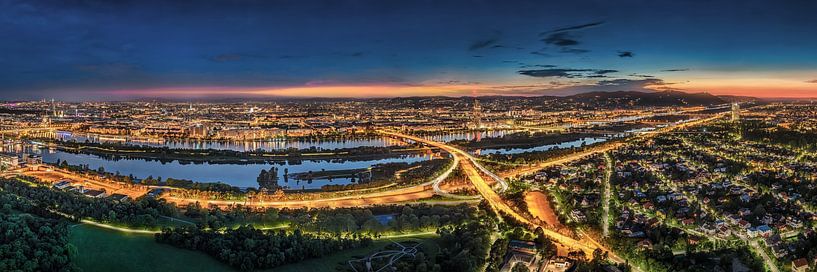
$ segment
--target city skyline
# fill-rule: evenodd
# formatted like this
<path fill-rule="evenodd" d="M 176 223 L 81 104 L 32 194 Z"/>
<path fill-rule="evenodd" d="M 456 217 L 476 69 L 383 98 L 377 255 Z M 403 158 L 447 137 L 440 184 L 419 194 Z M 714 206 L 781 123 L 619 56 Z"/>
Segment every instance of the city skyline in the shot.
<path fill-rule="evenodd" d="M 532 1 L 491 2 L 473 1 L 423 2 L 380 2 L 376 1 L 326 2 L 269 1 L 188 3 L 140 1 L 115 3 L 87 1 L 73 3 L 2 1 L 0 35 L 7 40 L 0 47 L 0 91 L 6 100 L 55 98 L 68 101 L 155 98 L 188 99 L 230 98 L 325 97 L 464 96 L 508 95 L 523 96 L 567 95 L 593 91 L 654 91 L 667 90 L 761 97 L 816 97 L 817 84 L 817 35 L 813 35 L 817 5 L 810 1 L 788 1 L 780 4 L 763 1 L 703 1 L 676 3 L 579 1 L 568 3 L 551 3 Z"/>

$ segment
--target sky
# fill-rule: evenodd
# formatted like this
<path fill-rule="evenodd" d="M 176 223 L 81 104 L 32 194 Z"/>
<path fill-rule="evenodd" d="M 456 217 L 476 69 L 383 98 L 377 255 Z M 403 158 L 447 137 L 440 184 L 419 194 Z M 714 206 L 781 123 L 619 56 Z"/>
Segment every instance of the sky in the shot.
<path fill-rule="evenodd" d="M 238 97 L 261 98 L 292 97 L 352 97 L 518 95 L 565 95 L 594 91 L 657 91 L 668 90 L 762 97 L 817 97 L 817 1 L 708 0 L 704 1 L 486 1 L 363 0 L 289 1 L 30 1 L 0 0 L 0 99 L 122 100 L 140 98 L 174 98 L 193 99 Z"/>

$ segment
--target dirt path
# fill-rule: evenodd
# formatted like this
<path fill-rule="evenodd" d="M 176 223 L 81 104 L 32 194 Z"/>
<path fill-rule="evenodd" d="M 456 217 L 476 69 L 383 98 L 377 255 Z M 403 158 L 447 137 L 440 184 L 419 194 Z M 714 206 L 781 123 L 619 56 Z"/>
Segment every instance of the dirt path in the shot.
<path fill-rule="evenodd" d="M 553 227 L 555 229 L 563 229 L 566 227 L 561 224 L 558 217 L 555 212 L 551 206 L 547 197 L 543 192 L 539 191 L 532 191 L 525 194 L 525 199 L 529 211 L 535 218 L 539 218 L 541 220 L 546 224 Z"/>

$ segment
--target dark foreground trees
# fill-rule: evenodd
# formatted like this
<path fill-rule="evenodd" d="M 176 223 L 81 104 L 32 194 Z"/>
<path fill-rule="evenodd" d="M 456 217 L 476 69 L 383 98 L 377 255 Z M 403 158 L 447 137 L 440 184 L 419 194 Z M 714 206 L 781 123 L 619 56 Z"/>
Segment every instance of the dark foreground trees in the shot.
<path fill-rule="evenodd" d="M 75 251 L 68 241 L 67 222 L 49 218 L 47 212 L 32 205 L 26 200 L 0 190 L 0 271 L 77 271 L 76 267 L 71 264 L 71 254 Z M 42 213 L 45 217 L 37 216 Z"/>
<path fill-rule="evenodd" d="M 62 213 L 76 219 L 90 218 L 100 222 L 120 224 L 137 227 L 155 227 L 160 216 L 171 216 L 176 213 L 176 207 L 161 200 L 146 198 L 133 201 L 117 201 L 105 198 L 90 198 L 75 192 L 54 190 L 45 186 L 30 185 L 14 179 L 0 179 L 0 189 L 30 201 L 40 208 Z"/>
<path fill-rule="evenodd" d="M 0 271 L 72 271 L 76 270 L 70 263 L 71 246 L 67 242 L 67 231 L 66 224 L 54 220 L 39 218 L 28 214 L 18 215 L 10 215 L 0 214 Z"/>
<path fill-rule="evenodd" d="M 441 249 L 439 254 L 434 258 L 426 258 L 424 254 L 418 254 L 417 258 L 401 258 L 395 266 L 397 272 L 437 272 L 441 271 L 460 272 L 480 271 L 489 257 L 488 252 L 491 246 L 490 239 L 490 235 L 495 229 L 494 222 L 489 220 L 481 221 L 477 218 L 458 225 L 441 227 L 437 232 L 440 237 L 437 241 Z"/>
<path fill-rule="evenodd" d="M 155 236 L 156 241 L 187 249 L 202 251 L 236 268 L 246 271 L 271 268 L 312 258 L 317 258 L 345 250 L 368 246 L 372 243 L 370 238 L 362 238 L 356 235 L 344 238 L 327 236 L 321 237 L 310 234 L 303 234 L 298 228 L 290 234 L 282 230 L 276 231 L 267 231 L 256 229 L 251 226 L 242 226 L 235 229 L 229 229 L 223 232 L 202 229 L 195 227 L 178 228 L 174 229 L 166 228 Z"/>

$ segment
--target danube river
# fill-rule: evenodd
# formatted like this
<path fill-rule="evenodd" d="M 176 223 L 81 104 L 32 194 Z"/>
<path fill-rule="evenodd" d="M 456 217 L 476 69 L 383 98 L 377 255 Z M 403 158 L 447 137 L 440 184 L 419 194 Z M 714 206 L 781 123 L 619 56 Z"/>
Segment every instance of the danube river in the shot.
<path fill-rule="evenodd" d="M 270 163 L 238 164 L 180 163 L 179 161 L 165 162 L 141 159 L 128 159 L 112 160 L 93 155 L 69 153 L 57 150 L 39 149 L 30 149 L 28 153 L 41 155 L 44 162 L 53 163 L 60 161 L 66 161 L 72 165 L 87 165 L 91 169 L 97 169 L 101 166 L 105 171 L 125 175 L 132 175 L 137 178 L 143 179 L 149 176 L 167 178 L 184 179 L 199 182 L 221 182 L 242 188 L 253 187 L 258 187 L 257 178 L 262 170 L 270 170 L 273 166 L 278 168 L 279 185 L 292 190 L 305 189 L 319 189 L 322 185 L 335 184 L 351 184 L 351 178 L 315 179 L 311 182 L 288 179 L 288 183 L 284 177 L 285 169 L 291 174 L 313 171 L 355 169 L 367 168 L 377 164 L 401 162 L 412 163 L 431 159 L 430 155 L 407 155 L 379 159 L 357 160 L 300 160 L 278 161 Z"/>

